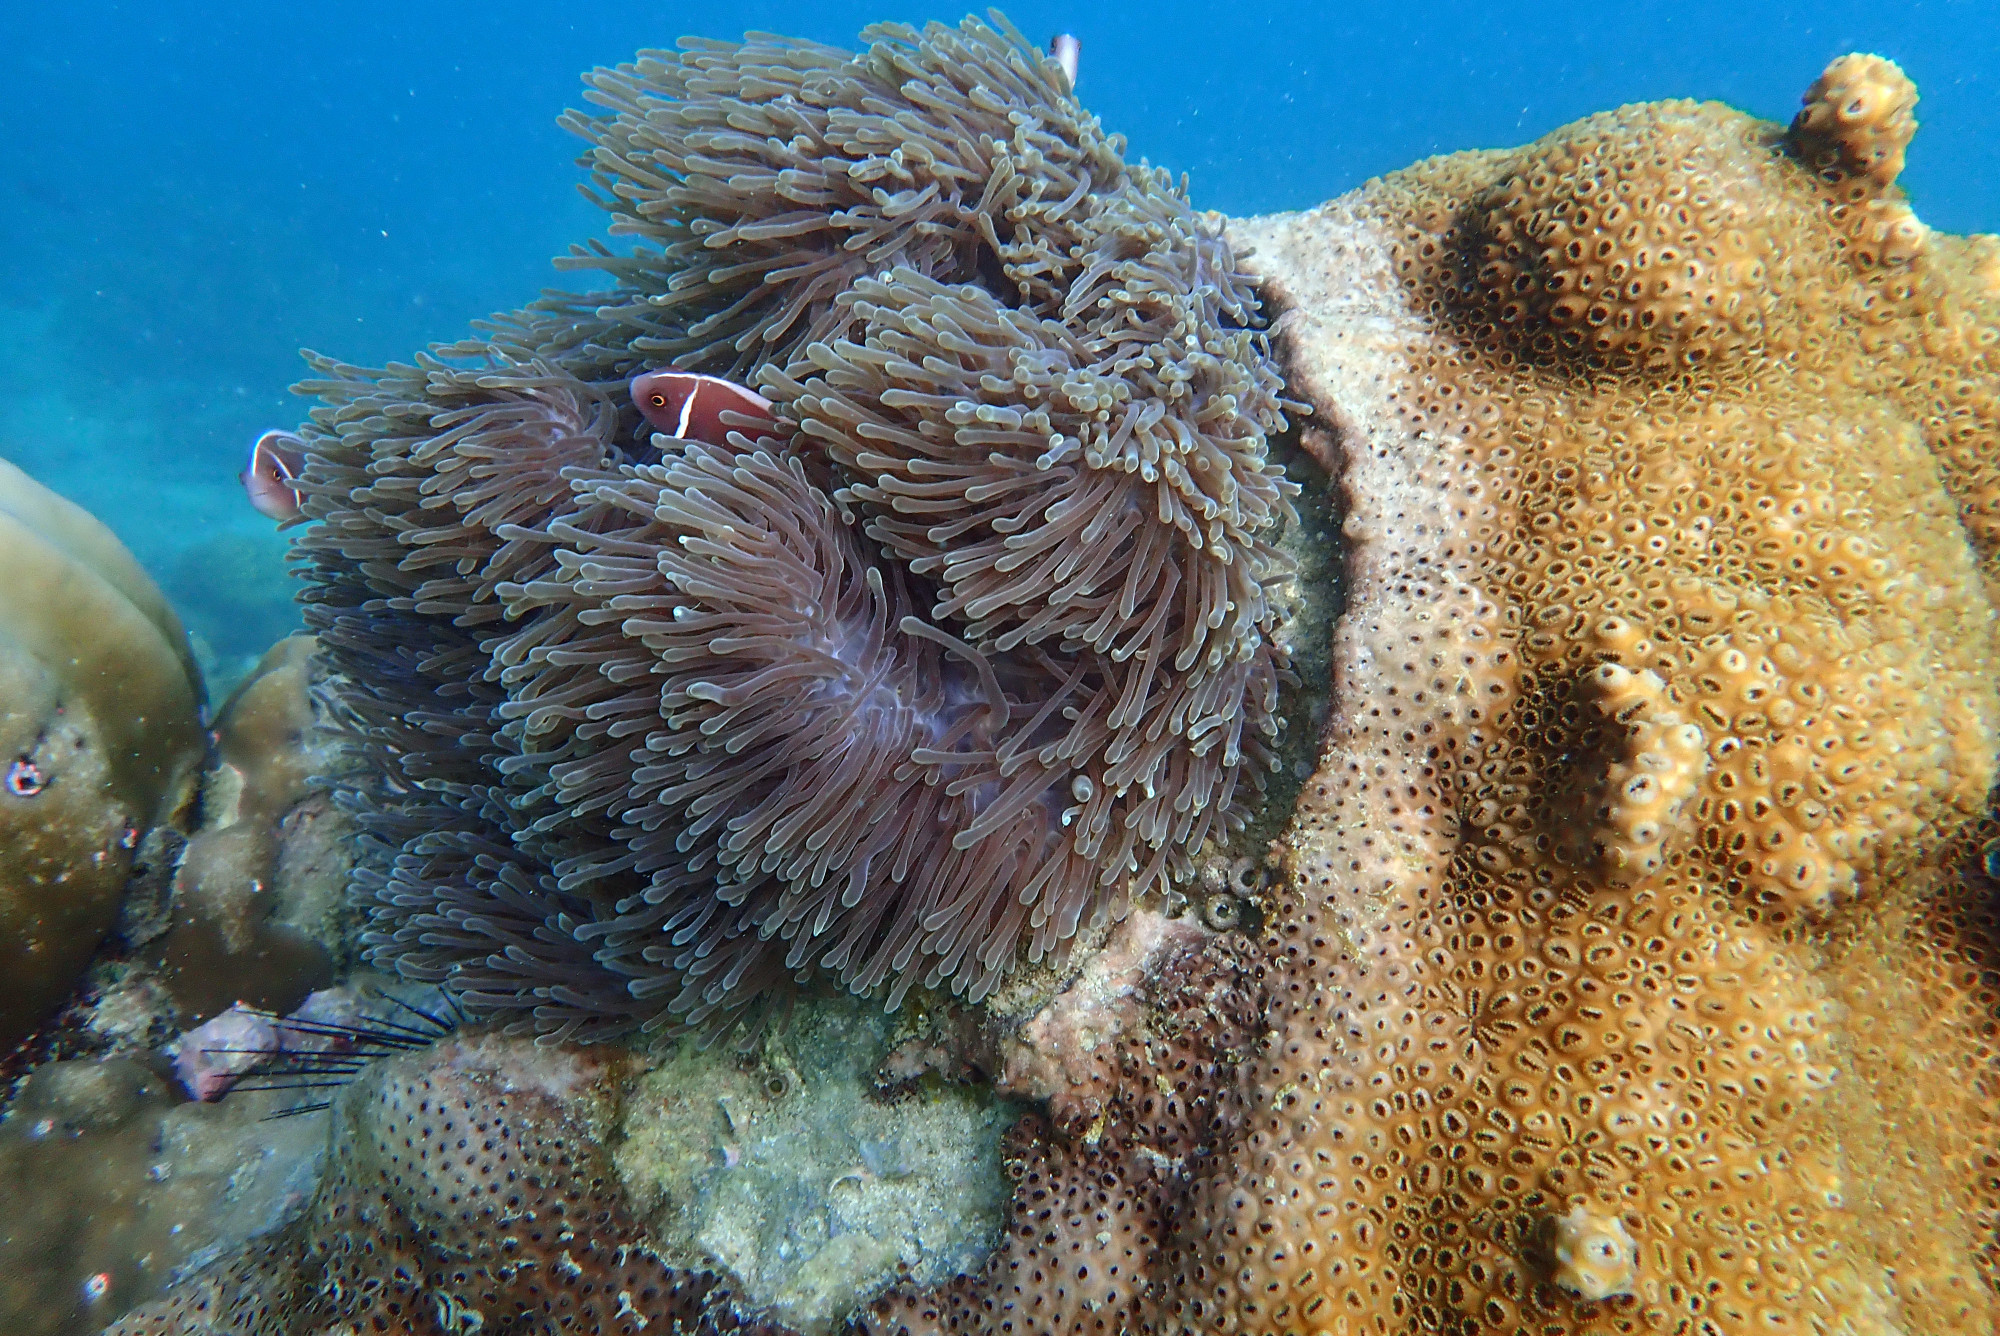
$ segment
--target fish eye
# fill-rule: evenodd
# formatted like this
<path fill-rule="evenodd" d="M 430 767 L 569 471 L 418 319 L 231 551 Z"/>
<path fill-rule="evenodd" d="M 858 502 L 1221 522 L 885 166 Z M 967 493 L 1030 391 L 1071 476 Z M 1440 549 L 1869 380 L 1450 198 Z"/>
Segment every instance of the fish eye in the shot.
<path fill-rule="evenodd" d="M 667 406 L 667 398 L 662 394 L 657 393 L 649 397 L 651 406 L 658 408 L 663 408 Z"/>

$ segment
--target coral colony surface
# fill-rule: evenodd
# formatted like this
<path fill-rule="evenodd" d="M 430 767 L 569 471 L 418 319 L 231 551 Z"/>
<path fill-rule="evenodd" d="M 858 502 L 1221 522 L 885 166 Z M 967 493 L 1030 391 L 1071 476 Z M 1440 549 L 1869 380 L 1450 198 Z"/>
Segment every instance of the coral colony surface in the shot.
<path fill-rule="evenodd" d="M 572 255 L 614 285 L 591 299 L 547 298 L 407 367 L 317 366 L 296 533 L 322 720 L 347 750 L 312 763 L 363 837 L 352 884 L 366 958 L 453 998 L 442 1021 L 280 1059 L 279 1029 L 337 1044 L 343 1030 L 189 1005 L 178 1061 L 211 1099 L 262 1063 L 339 1080 L 316 1184 L 260 1203 L 110 1330 L 122 1335 L 623 1332 L 1984 1333 L 2000 1315 L 1996 754 L 1995 609 L 2000 567 L 2000 240 L 1931 233 L 1894 184 L 1915 127 L 1911 82 L 1877 57 L 1836 60 L 1788 129 L 1708 103 L 1649 103 L 1583 120 L 1524 148 L 1430 159 L 1309 212 L 1228 223 L 1201 215 L 1077 106 L 1060 66 L 1002 27 L 872 28 L 859 55 L 770 37 L 684 46 L 592 77 L 586 162 L 621 244 Z M 261 829 L 298 823 L 304 650 L 292 645 L 242 697 L 208 830 L 188 961 L 270 957 L 226 895 L 227 869 L 289 867 Z M 135 1144 L 164 1096 L 129 1059 L 116 1119 L 76 1061 L 31 1081 L 34 1137 L 98 1124 Z M 627 384 L 656 371 L 736 382 L 678 416 L 642 412 Z M 22 825 L 0 793 L 0 836 L 83 866 L 95 844 Z M 339 943 L 281 976 L 288 999 L 348 961 Z M 104 710 L 30 644 L 22 667 Z"/>
<path fill-rule="evenodd" d="M 1460 154 L 1419 164 L 1309 213 L 1248 221 L 1232 231 L 1281 315 L 1289 392 L 1315 405 L 1306 442 L 1342 480 L 1350 601 L 1336 634 L 1335 716 L 1285 842 L 1289 874 L 1271 908 L 1263 980 L 1268 1011 L 1237 1138 L 1188 1194 L 1143 1319 L 1225 1330 L 1992 1331 L 1997 1314 L 1994 858 L 1996 504 L 2000 482 L 2000 240 L 1929 232 L 1893 184 L 1913 129 L 1914 87 L 1886 60 L 1852 55 L 1830 65 L 1788 130 L 1711 104 L 1657 103 L 1591 117 L 1518 151 Z"/>

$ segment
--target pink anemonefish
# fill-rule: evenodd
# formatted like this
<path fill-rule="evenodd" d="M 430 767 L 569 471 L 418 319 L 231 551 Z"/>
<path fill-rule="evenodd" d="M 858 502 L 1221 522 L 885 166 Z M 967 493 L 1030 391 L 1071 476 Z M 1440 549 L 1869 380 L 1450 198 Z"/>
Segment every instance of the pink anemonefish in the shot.
<path fill-rule="evenodd" d="M 769 401 L 744 387 L 718 377 L 669 369 L 635 376 L 629 387 L 634 404 L 653 428 L 670 436 L 717 446 L 725 445 L 729 428 L 720 415 L 727 412 L 769 423 L 773 418 Z"/>
<path fill-rule="evenodd" d="M 1071 34 L 1063 32 L 1052 39 L 1049 50 L 1062 69 L 1072 90 L 1076 87 L 1080 56 L 1080 40 Z"/>
<path fill-rule="evenodd" d="M 299 493 L 292 484 L 304 468 L 304 443 L 296 434 L 280 430 L 270 430 L 259 436 L 252 447 L 248 464 L 238 476 L 252 504 L 259 513 L 273 520 L 289 520 L 300 512 Z"/>

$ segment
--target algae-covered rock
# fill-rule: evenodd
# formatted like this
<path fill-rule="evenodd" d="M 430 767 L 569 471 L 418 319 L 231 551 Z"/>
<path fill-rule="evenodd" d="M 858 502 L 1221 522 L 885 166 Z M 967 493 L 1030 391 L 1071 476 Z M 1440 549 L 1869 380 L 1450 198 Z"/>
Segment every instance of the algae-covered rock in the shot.
<path fill-rule="evenodd" d="M 627 1193 L 662 1251 L 691 1265 L 720 1264 L 746 1302 L 801 1333 L 825 1333 L 900 1276 L 933 1285 L 980 1266 L 999 1236 L 1005 1191 L 999 1141 L 1020 1110 L 982 1087 L 927 1083 L 890 1102 L 875 1096 L 873 1072 L 887 1052 L 895 1021 L 876 1006 L 851 998 L 802 1003 L 786 1029 L 769 1037 L 754 1058 L 689 1046 L 638 1078 L 629 1099 L 616 1161 Z"/>
<path fill-rule="evenodd" d="M 0 460 L 0 1048 L 18 1042 L 64 997 L 115 918 L 138 838 L 184 806 L 203 748 L 199 680 L 182 628 L 158 590 L 107 528 L 83 511 Z"/>

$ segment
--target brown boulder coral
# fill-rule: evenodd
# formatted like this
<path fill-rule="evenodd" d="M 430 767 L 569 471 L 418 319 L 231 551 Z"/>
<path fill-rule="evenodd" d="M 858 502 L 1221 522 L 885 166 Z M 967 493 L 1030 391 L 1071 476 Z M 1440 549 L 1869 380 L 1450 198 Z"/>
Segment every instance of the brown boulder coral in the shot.
<path fill-rule="evenodd" d="M 329 982 L 334 965 L 324 944 L 341 936 L 325 901 L 296 865 L 311 844 L 303 835 L 316 819 L 315 805 L 308 805 L 310 773 L 330 759 L 315 745 L 310 689 L 313 640 L 292 635 L 271 648 L 216 712 L 213 730 L 218 760 L 203 789 L 204 824 L 190 839 L 173 876 L 170 926 L 152 950 L 163 981 L 186 1017 L 208 1018 L 237 1003 L 283 1013 L 296 1007 L 310 991 Z"/>
<path fill-rule="evenodd" d="M 1995 239 L 1940 237 L 1917 222 L 1892 180 L 1913 125 L 1909 82 L 1888 62 L 1852 56 L 1831 66 L 1790 131 L 1711 104 L 1659 103 L 1592 116 L 1520 151 L 1464 153 L 1415 165 L 1311 213 L 1249 221 L 1235 233 L 1281 308 L 1290 387 L 1318 412 L 1307 442 L 1337 471 L 1349 503 L 1350 604 L 1336 636 L 1336 718 L 1286 844 L 1293 867 L 1269 940 L 1270 1037 L 1249 1078 L 1247 1133 L 1177 1241 L 1162 1326 L 1229 1331 L 1990 1331 L 1996 1317 L 1995 886 L 1981 857 L 1995 758 L 1994 486 L 2000 475 L 2000 296 L 1989 279 Z"/>
<path fill-rule="evenodd" d="M 0 460 L 0 725 L 0 1052 L 13 1046 L 62 1000 L 116 918 L 139 838 L 156 824 L 173 819 L 188 800 L 203 751 L 200 680 L 180 624 L 157 588 L 106 527 L 78 508 Z"/>

